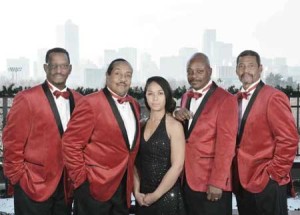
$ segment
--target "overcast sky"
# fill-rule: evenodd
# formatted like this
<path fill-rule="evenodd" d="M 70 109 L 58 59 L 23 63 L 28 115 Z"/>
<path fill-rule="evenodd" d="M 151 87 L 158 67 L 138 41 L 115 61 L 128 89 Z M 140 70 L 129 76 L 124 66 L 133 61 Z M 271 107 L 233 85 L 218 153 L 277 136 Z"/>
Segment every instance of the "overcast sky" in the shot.
<path fill-rule="evenodd" d="M 56 46 L 56 26 L 64 24 L 69 19 L 79 26 L 80 36 L 80 59 L 90 59 L 97 62 L 104 49 L 116 49 L 122 47 L 135 47 L 142 51 L 149 52 L 156 61 L 161 56 L 176 55 L 180 47 L 192 47 L 202 49 L 202 34 L 205 29 L 217 29 L 217 40 L 233 44 L 233 52 L 235 56 L 244 49 L 253 49 L 259 52 L 262 57 L 287 57 L 289 65 L 300 65 L 300 43 L 299 12 L 300 4 L 299 0 L 178 0 L 54 0 L 3 0 L 0 4 L 0 71 L 5 71 L 6 58 L 16 58 L 23 56 L 35 60 L 38 48 L 51 48 Z"/>

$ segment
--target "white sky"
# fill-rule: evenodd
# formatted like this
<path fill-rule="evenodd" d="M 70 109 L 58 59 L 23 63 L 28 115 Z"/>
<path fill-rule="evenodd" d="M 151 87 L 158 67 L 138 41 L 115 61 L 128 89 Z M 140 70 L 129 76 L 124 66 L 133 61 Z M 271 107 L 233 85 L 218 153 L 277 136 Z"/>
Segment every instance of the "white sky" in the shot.
<path fill-rule="evenodd" d="M 66 20 L 70 19 L 79 26 L 80 36 L 80 59 L 90 59 L 97 62 L 104 49 L 115 49 L 123 47 L 137 47 L 141 52 L 148 51 L 156 61 L 161 56 L 177 55 L 179 47 L 193 47 L 201 50 L 203 31 L 208 28 L 217 30 L 217 40 L 233 44 L 233 51 L 235 56 L 244 49 L 253 49 L 259 52 L 262 57 L 287 57 L 289 65 L 300 65 L 300 41 L 299 14 L 300 0 L 174 0 L 60 0 L 2 0 L 0 4 L 0 71 L 5 71 L 6 58 L 17 58 L 23 56 L 35 60 L 38 48 L 51 48 L 56 46 L 56 26 L 64 24 Z"/>

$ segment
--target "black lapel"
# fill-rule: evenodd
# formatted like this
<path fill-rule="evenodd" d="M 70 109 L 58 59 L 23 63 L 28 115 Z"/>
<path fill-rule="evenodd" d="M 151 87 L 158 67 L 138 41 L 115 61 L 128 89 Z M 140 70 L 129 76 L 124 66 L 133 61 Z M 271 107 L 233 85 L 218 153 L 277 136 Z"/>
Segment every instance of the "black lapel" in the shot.
<path fill-rule="evenodd" d="M 189 120 L 185 120 L 184 123 L 184 129 L 185 137 L 187 140 L 188 134 L 188 130 Z M 189 110 L 190 108 L 191 98 L 187 98 L 186 109 Z"/>
<path fill-rule="evenodd" d="M 71 90 L 68 88 L 67 90 L 70 94 L 69 100 L 70 108 L 70 116 L 71 116 L 73 111 L 75 107 L 75 102 L 74 97 Z"/>
<path fill-rule="evenodd" d="M 264 85 L 265 84 L 261 81 L 260 81 L 255 90 L 249 102 L 243 115 L 243 117 L 241 121 L 240 129 L 237 136 L 237 145 L 239 145 L 243 134 L 244 128 L 247 118 L 254 103 L 259 92 L 262 88 Z"/>
<path fill-rule="evenodd" d="M 218 86 L 213 82 L 212 81 L 212 85 L 209 90 L 204 97 L 195 114 L 194 115 L 192 122 L 188 130 L 186 137 L 186 139 L 188 139 L 199 117 L 205 106 L 205 105 L 207 102 L 209 98 L 217 88 Z"/>
<path fill-rule="evenodd" d="M 63 128 L 59 114 L 57 107 L 52 94 L 48 86 L 47 81 L 45 81 L 42 85 L 42 87 L 46 96 L 48 100 L 52 111 L 55 118 L 56 123 L 60 134 L 60 136 L 62 136 L 64 132 Z"/>
<path fill-rule="evenodd" d="M 114 100 L 113 99 L 111 94 L 107 88 L 104 88 L 103 91 L 111 107 L 115 117 L 118 123 L 123 135 L 123 137 L 125 141 L 126 145 L 128 149 L 129 150 L 130 150 L 130 146 L 126 130 L 123 120 L 119 112 Z"/>
<path fill-rule="evenodd" d="M 130 103 L 130 105 L 134 115 L 136 123 L 136 128 L 134 137 L 133 144 L 131 148 L 131 150 L 133 150 L 136 144 L 138 134 L 138 130 L 139 126 L 138 128 L 139 124 L 138 126 L 139 120 L 138 122 L 137 114 L 132 103 Z"/>

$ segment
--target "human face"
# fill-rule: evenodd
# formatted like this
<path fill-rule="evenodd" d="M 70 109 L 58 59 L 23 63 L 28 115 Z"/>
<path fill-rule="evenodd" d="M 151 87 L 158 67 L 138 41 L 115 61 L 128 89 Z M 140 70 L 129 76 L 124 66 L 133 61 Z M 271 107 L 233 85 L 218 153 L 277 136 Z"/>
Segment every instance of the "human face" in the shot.
<path fill-rule="evenodd" d="M 199 90 L 203 88 L 207 85 L 210 80 L 212 72 L 212 70 L 205 60 L 204 58 L 198 58 L 196 59 L 191 61 L 191 62 L 188 66 L 187 71 L 187 75 L 188 81 L 192 88 L 196 90 Z"/>
<path fill-rule="evenodd" d="M 236 72 L 238 76 L 240 81 L 241 81 L 244 89 L 246 90 L 252 84 L 258 81 L 260 78 L 262 70 L 262 65 L 258 65 L 257 61 L 255 56 L 243 56 L 238 59 L 238 63 L 236 68 Z"/>
<path fill-rule="evenodd" d="M 148 86 L 146 92 L 146 96 L 147 102 L 149 106 L 151 111 L 160 111 L 165 109 L 166 101 L 165 93 L 164 92 L 160 85 L 153 81 Z"/>
<path fill-rule="evenodd" d="M 69 64 L 68 58 L 66 54 L 64 53 L 55 52 L 50 54 L 48 64 L 44 64 L 44 69 L 46 73 L 47 80 L 56 87 L 61 90 L 65 88 L 67 79 L 72 69 L 72 65 Z"/>
<path fill-rule="evenodd" d="M 128 63 L 124 62 L 116 62 L 110 75 L 108 74 L 106 74 L 106 83 L 107 87 L 111 90 L 116 94 L 122 97 L 126 95 L 129 89 L 131 84 L 132 74 L 133 72 L 131 67 Z"/>

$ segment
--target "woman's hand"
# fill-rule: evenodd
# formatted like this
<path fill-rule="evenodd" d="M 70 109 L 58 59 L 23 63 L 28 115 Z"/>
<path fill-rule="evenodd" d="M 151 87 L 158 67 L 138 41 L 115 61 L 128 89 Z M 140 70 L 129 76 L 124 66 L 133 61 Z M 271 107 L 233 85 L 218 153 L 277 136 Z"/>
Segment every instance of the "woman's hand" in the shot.
<path fill-rule="evenodd" d="M 145 195 L 144 200 L 144 204 L 145 206 L 149 206 L 155 202 L 159 199 L 159 196 L 154 193 L 149 193 Z"/>
<path fill-rule="evenodd" d="M 135 198 L 139 205 L 141 206 L 145 206 L 145 204 L 144 199 L 146 195 L 142 193 L 138 192 L 135 193 Z"/>

